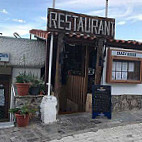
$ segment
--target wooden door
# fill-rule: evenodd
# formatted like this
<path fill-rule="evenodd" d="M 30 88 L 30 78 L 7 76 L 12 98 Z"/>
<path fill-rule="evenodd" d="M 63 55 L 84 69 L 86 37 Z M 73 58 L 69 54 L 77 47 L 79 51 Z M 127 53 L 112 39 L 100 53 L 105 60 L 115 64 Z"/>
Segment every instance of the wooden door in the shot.
<path fill-rule="evenodd" d="M 68 99 L 77 105 L 78 109 L 78 112 L 80 112 L 84 111 L 86 99 L 87 91 L 87 78 L 82 76 L 69 75 L 68 77 L 67 86 L 67 99 Z"/>
<path fill-rule="evenodd" d="M 0 76 L 0 121 L 3 121 L 8 120 L 9 116 L 8 111 L 10 104 L 10 97 L 9 99 L 10 94 L 9 77 Z"/>
<path fill-rule="evenodd" d="M 72 102 L 72 106 L 73 108 L 75 104 L 77 107 L 76 111 L 78 112 L 82 112 L 85 111 L 86 98 L 87 94 L 88 77 L 88 55 L 89 57 L 88 50 L 89 50 L 88 47 L 84 47 L 86 48 L 85 57 L 85 62 L 84 67 L 85 65 L 84 69 L 85 69 L 84 75 L 68 75 L 68 77 L 66 78 L 68 78 L 66 86 L 66 92 L 67 102 L 68 100 Z"/>

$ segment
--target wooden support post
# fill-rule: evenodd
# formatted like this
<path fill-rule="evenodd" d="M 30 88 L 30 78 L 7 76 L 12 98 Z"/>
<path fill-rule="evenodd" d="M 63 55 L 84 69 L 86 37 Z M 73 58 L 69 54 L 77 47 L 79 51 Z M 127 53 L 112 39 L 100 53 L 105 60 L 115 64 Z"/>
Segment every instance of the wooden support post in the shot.
<path fill-rule="evenodd" d="M 85 107 L 87 96 L 88 82 L 88 70 L 89 56 L 89 46 L 84 47 L 86 48 L 85 51 L 86 49 L 85 54 L 85 89 L 84 87 L 85 90 L 83 96 L 83 109 L 81 110 L 85 111 Z"/>
<path fill-rule="evenodd" d="M 30 41 L 32 38 L 32 34 L 30 34 Z"/>
<path fill-rule="evenodd" d="M 102 73 L 103 63 L 103 55 L 104 43 L 104 39 L 98 39 L 97 48 L 97 56 L 96 67 L 95 76 L 95 80 L 94 84 L 99 85 L 101 82 Z"/>
<path fill-rule="evenodd" d="M 57 98 L 58 99 L 60 108 L 62 108 L 62 107 L 64 96 L 61 95 L 62 88 L 61 77 L 61 64 L 60 60 L 61 58 L 61 54 L 63 50 L 64 44 L 63 40 L 64 34 L 60 33 L 58 36 L 57 48 L 56 61 L 56 66 L 55 81 L 55 85 L 54 94 Z"/>

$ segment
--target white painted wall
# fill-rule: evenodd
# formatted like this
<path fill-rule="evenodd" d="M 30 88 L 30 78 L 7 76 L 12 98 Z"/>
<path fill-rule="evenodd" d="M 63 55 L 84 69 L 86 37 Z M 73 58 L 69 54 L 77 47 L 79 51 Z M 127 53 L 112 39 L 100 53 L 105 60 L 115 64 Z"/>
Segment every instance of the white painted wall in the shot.
<path fill-rule="evenodd" d="M 102 83 L 104 85 L 111 85 L 112 87 L 112 95 L 126 95 L 124 94 L 129 95 L 142 95 L 142 84 L 127 84 L 123 83 L 123 84 L 118 83 L 108 84 L 106 82 L 106 67 L 107 61 L 107 57 L 106 55 L 104 66 L 103 72 Z"/>
<path fill-rule="evenodd" d="M 45 62 L 45 43 L 44 41 L 30 40 L 28 39 L 4 37 L 0 36 L 0 53 L 9 53 L 10 57 L 10 62 L 5 64 L 14 66 L 16 65 L 21 66 L 25 64 L 26 66 L 43 66 Z M 25 63 L 23 58 L 25 55 Z"/>
<path fill-rule="evenodd" d="M 4 37 L 0 36 L 0 53 L 8 53 L 10 56 L 10 61 L 7 63 L 0 62 L 0 65 L 3 66 L 11 66 L 12 68 L 12 83 L 16 82 L 15 81 L 15 78 L 18 74 L 23 72 L 26 71 L 26 73 L 30 73 L 39 78 L 40 78 L 41 71 L 41 67 L 43 67 L 45 63 L 45 47 L 46 49 L 45 43 L 44 41 L 40 41 L 27 39 L 18 38 Z M 23 57 L 25 56 L 25 62 L 23 58 Z"/>

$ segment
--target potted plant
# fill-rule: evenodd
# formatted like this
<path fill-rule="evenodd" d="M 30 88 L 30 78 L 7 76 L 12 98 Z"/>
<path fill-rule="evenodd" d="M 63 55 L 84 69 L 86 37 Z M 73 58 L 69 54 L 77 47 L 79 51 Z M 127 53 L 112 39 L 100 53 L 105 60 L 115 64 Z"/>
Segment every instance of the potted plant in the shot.
<path fill-rule="evenodd" d="M 38 95 L 40 92 L 40 80 L 36 79 L 33 79 L 31 82 L 31 86 L 29 90 L 30 95 Z"/>
<path fill-rule="evenodd" d="M 30 95 L 39 95 L 42 90 L 43 92 L 44 87 L 43 89 L 43 85 L 45 85 L 44 81 L 42 79 L 38 79 L 38 77 L 35 77 L 33 74 L 30 81 L 31 83 L 31 85 L 29 91 Z"/>
<path fill-rule="evenodd" d="M 40 84 L 40 95 L 45 95 L 45 84 L 46 83 L 42 82 Z"/>
<path fill-rule="evenodd" d="M 36 111 L 36 109 L 34 109 L 30 106 L 28 105 L 24 105 L 21 107 L 13 108 L 9 110 L 9 112 L 14 114 L 16 118 L 16 120 L 18 127 L 24 127 L 28 125 L 29 124 L 29 120 L 31 117 Z"/>
<path fill-rule="evenodd" d="M 26 75 L 26 73 L 20 73 L 18 74 L 20 75 L 16 76 L 16 83 L 17 91 L 20 96 L 24 96 L 27 95 L 29 90 L 30 85 L 29 81 L 30 83 L 30 77 L 31 79 L 30 75 Z"/>

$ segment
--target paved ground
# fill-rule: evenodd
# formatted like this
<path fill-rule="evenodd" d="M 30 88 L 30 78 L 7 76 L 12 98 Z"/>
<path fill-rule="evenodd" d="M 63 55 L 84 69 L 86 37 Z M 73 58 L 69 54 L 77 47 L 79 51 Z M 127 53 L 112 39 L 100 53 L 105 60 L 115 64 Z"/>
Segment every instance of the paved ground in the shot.
<path fill-rule="evenodd" d="M 101 129 L 96 132 L 88 132 L 80 134 L 77 134 L 70 136 L 65 137 L 59 140 L 53 140 L 50 142 L 142 142 L 142 123 L 138 124 L 129 124 L 125 126 L 120 126 L 112 128 L 102 129 Z"/>
<path fill-rule="evenodd" d="M 105 142 L 103 141 L 109 142 L 115 140 L 114 142 L 116 141 L 120 141 L 124 142 L 124 140 L 132 140 L 138 136 L 138 138 L 142 140 L 140 135 L 142 128 L 142 110 L 138 110 L 140 111 L 130 111 L 118 113 L 114 113 L 112 116 L 112 120 L 108 120 L 107 118 L 98 117 L 97 119 L 91 119 L 91 114 L 85 113 L 80 114 L 64 115 L 60 115 L 57 122 L 51 125 L 46 125 L 42 124 L 39 120 L 37 121 L 31 122 L 29 126 L 25 128 L 20 128 L 16 127 L 7 129 L 0 129 L 0 142 L 45 142 L 49 141 L 54 140 L 54 142 L 60 140 L 60 141 L 69 142 L 66 140 L 77 141 L 79 142 L 84 141 L 93 141 L 95 136 L 95 141 L 99 140 L 99 142 Z M 124 134 L 125 135 L 121 137 L 123 138 L 119 140 L 120 135 Z M 104 140 L 105 136 L 106 138 L 110 138 L 110 140 Z M 100 140 L 100 136 L 104 136 Z M 130 132 L 132 133 L 126 133 L 126 131 Z M 128 130 L 132 130 L 132 132 L 130 131 Z M 124 139 L 123 141 L 121 140 Z"/>

